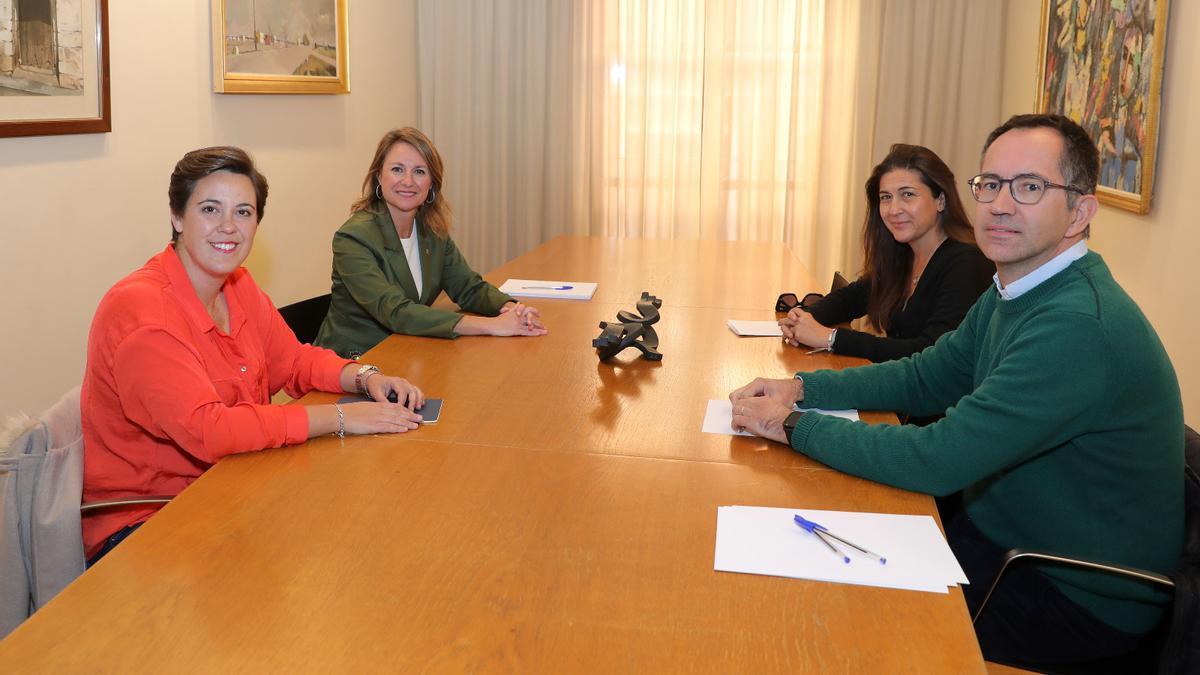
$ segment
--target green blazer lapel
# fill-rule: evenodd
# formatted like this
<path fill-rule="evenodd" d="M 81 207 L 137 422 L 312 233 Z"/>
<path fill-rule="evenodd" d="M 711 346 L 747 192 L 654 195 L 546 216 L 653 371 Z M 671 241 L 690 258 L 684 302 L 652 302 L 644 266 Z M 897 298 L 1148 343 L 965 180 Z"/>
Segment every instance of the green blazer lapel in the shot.
<path fill-rule="evenodd" d="M 423 296 L 420 300 L 426 304 L 431 304 L 441 290 L 440 284 L 441 278 L 441 253 L 440 240 L 429 230 L 418 221 L 417 224 L 420 247 L 419 254 L 421 261 L 423 284 Z"/>
<path fill-rule="evenodd" d="M 394 277 L 400 285 L 406 296 L 420 302 L 413 277 L 407 261 L 401 241 L 386 207 L 385 206 L 383 212 L 375 215 L 375 221 L 380 231 L 384 244 L 384 257 Z M 423 259 L 421 268 L 425 268 Z"/>

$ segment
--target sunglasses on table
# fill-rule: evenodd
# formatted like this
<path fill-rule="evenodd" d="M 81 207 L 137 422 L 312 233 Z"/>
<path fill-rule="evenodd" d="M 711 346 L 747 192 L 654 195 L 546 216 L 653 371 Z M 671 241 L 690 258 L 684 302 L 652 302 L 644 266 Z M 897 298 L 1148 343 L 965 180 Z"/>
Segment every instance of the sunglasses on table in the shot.
<path fill-rule="evenodd" d="M 801 298 L 794 293 L 786 292 L 779 295 L 775 307 L 775 311 L 780 312 L 787 312 L 798 306 L 805 309 L 824 297 L 821 293 L 809 293 Z"/>

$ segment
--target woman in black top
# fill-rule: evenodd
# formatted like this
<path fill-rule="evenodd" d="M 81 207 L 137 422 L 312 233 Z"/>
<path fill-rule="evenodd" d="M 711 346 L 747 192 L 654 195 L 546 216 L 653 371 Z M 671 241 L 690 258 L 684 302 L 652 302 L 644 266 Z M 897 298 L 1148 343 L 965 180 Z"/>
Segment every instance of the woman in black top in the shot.
<path fill-rule="evenodd" d="M 865 186 L 868 206 L 864 227 L 865 271 L 860 279 L 806 306 L 793 308 L 780 322 L 786 342 L 795 346 L 805 345 L 880 362 L 909 356 L 933 344 L 939 336 L 955 328 L 991 281 L 995 266 L 975 247 L 973 231 L 955 187 L 953 173 L 935 153 L 921 146 L 896 144 L 872 173 Z M 886 338 L 846 328 L 828 328 L 866 315 L 871 327 Z"/>

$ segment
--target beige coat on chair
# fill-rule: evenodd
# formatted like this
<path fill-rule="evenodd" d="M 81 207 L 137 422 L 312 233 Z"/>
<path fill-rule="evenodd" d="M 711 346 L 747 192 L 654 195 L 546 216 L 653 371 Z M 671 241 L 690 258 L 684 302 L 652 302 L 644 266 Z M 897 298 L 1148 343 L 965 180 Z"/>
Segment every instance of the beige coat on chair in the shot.
<path fill-rule="evenodd" d="M 42 415 L 36 424 L 0 453 L 0 638 L 6 635 L 83 572 L 85 567 L 80 518 L 83 471 L 83 445 L 80 408 L 80 388 L 76 387 Z"/>

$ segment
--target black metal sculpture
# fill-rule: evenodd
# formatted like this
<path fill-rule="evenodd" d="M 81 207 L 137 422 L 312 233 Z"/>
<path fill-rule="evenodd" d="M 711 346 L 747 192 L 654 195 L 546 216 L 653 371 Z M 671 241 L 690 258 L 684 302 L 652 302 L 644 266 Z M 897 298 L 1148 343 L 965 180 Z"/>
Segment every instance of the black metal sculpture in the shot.
<path fill-rule="evenodd" d="M 609 359 L 628 347 L 634 347 L 642 352 L 642 357 L 650 361 L 660 361 L 664 356 L 658 351 L 659 339 L 652 325 L 658 322 L 660 315 L 658 310 L 662 304 L 662 300 L 644 291 L 637 303 L 638 315 L 623 310 L 619 311 L 617 317 L 620 323 L 599 322 L 602 333 L 592 343 L 601 361 Z"/>

